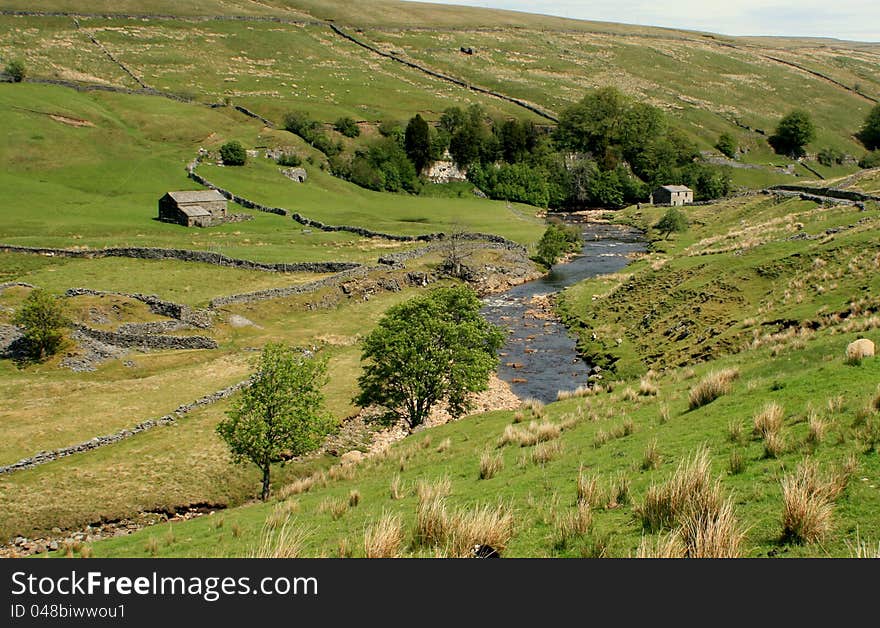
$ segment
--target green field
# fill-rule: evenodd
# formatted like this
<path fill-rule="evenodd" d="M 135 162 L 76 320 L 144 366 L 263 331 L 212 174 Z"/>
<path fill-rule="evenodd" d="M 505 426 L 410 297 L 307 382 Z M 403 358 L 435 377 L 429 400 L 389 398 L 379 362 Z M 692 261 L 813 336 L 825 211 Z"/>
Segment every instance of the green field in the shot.
<path fill-rule="evenodd" d="M 739 554 L 746 556 L 849 556 L 858 541 L 880 542 L 877 359 L 846 363 L 845 345 L 861 335 L 879 343 L 880 207 L 871 202 L 862 210 L 750 193 L 767 185 L 815 180 L 801 163 L 791 176 L 777 171 L 794 163 L 770 151 L 765 133 L 791 108 L 808 108 L 819 130 L 808 154 L 830 146 L 858 159 L 864 152 L 853 136 L 880 91 L 880 46 L 848 42 L 730 37 L 676 30 L 567 20 L 519 13 L 381 1 L 357 4 L 311 0 L 130 2 L 48 0 L 38 11 L 75 11 L 78 17 L 0 15 L 0 61 L 23 59 L 29 81 L 0 84 L 0 184 L 8 192 L 0 208 L 0 244 L 66 248 L 160 247 L 207 251 L 264 262 L 346 261 L 374 265 L 380 256 L 420 245 L 303 227 L 290 218 L 229 205 L 253 219 L 200 230 L 157 221 L 157 201 L 166 191 L 199 189 L 184 168 L 205 148 L 198 174 L 243 197 L 327 223 L 402 235 L 465 230 L 501 235 L 533 250 L 546 224 L 537 207 L 475 198 L 469 184 L 429 187 L 419 196 L 368 191 L 329 174 L 327 158 L 294 135 L 237 112 L 240 104 L 273 121 L 299 109 L 328 126 L 341 115 L 357 119 L 365 136 L 344 142 L 351 153 L 376 136 L 381 121 L 405 121 L 417 112 L 434 123 L 447 107 L 480 104 L 495 118 L 526 117 L 545 125 L 547 121 L 509 102 L 457 86 L 369 51 L 333 33 L 327 21 L 395 55 L 557 113 L 594 88 L 609 85 L 664 110 L 671 124 L 710 155 L 721 132 L 734 134 L 748 168 L 731 169 L 733 187 L 748 194 L 688 209 L 689 231 L 663 240 L 651 229 L 665 209 L 630 206 L 613 219 L 645 229 L 651 250 L 620 273 L 573 285 L 555 300 L 558 311 L 577 334 L 582 352 L 602 369 L 603 392 L 552 403 L 535 418 L 527 410 L 490 412 L 419 432 L 355 467 L 340 469 L 330 454 L 277 467 L 270 503 L 257 504 L 257 470 L 234 465 L 214 429 L 229 407 L 228 399 L 194 411 L 170 426 L 0 478 L 0 539 L 81 530 L 88 525 L 204 503 L 225 512 L 90 545 L 95 556 L 250 556 L 264 531 L 288 523 L 303 532 L 303 556 L 364 555 L 364 528 L 389 513 L 402 517 L 404 555 L 446 555 L 451 549 L 414 542 L 418 482 L 450 478 L 449 511 L 501 504 L 514 520 L 504 556 L 632 556 L 655 532 L 644 527 L 637 514 L 649 491 L 704 445 L 745 536 Z M 399 267 L 374 270 L 364 283 L 215 309 L 211 328 L 170 332 L 211 336 L 219 347 L 205 351 L 131 350 L 77 373 L 62 364 L 84 352 L 68 335 L 61 353 L 38 365 L 0 358 L 0 465 L 130 427 L 247 378 L 261 347 L 271 340 L 318 348 L 329 358 L 328 408 L 338 423 L 355 414 L 361 340 L 389 307 L 417 294 L 406 273 L 437 270 L 443 254 L 437 251 Z M 0 282 L 25 282 L 58 294 L 74 287 L 147 294 L 202 309 L 219 296 L 301 284 L 326 275 L 251 271 L 190 262 L 0 253 Z M 809 456 L 847 482 L 834 502 L 831 529 L 820 543 L 796 544 L 782 539 L 782 478 Z M 121 296 L 82 296 L 64 300 L 74 321 L 108 331 L 127 323 L 168 321 L 140 302 Z M 705 376 L 726 367 L 739 371 L 730 391 L 703 407 L 689 409 L 689 394 Z M 600 494 L 590 506 L 591 524 L 563 535 L 563 523 L 575 514 L 578 470 L 595 477 Z M 878 172 L 816 165 L 830 184 L 877 194 Z M 771 401 L 782 407 L 783 425 L 773 453 L 752 431 L 753 417 Z M 505 428 L 525 430 L 531 420 L 552 422 L 553 437 L 538 446 L 498 445 Z M 292 150 L 302 157 L 309 179 L 293 184 L 263 152 L 275 148 Z M 257 152 L 243 168 L 217 165 L 213 155 L 229 139 Z M 0 292 L 0 325 L 8 325 L 30 290 L 17 286 Z M 469 261 L 505 275 L 501 252 L 478 252 Z M 141 87 L 107 52 L 143 82 L 166 96 L 120 92 Z M 480 480 L 481 458 L 501 459 L 494 477 Z M 3 11 L 34 11 L 33 3 L 7 0 Z M 367 449 L 368 429 L 341 448 Z M 314 488 L 298 495 L 293 481 L 313 476 Z M 629 489 L 614 497 L 609 488 L 623 481 Z"/>

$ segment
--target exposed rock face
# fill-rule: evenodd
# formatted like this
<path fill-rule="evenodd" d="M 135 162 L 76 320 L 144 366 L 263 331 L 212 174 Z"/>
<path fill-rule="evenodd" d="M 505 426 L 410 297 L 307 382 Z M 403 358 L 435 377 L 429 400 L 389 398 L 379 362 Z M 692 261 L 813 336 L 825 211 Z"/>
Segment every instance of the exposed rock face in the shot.
<path fill-rule="evenodd" d="M 293 181 L 299 183 L 304 183 L 307 179 L 307 173 L 305 169 L 300 167 L 295 167 L 291 168 L 287 168 L 281 169 L 281 173 L 286 177 Z"/>
<path fill-rule="evenodd" d="M 450 159 L 442 159 L 434 162 L 427 167 L 424 173 L 426 178 L 433 183 L 438 184 L 444 184 L 452 182 L 460 182 L 467 181 L 467 175 L 466 171 L 461 169 Z"/>

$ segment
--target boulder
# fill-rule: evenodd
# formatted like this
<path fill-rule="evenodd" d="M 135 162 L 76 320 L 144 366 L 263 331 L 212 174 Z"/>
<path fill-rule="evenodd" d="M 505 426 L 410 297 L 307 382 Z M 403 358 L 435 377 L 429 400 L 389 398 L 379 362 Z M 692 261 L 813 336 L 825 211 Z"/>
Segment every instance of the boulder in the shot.
<path fill-rule="evenodd" d="M 849 360 L 859 360 L 866 357 L 873 357 L 875 354 L 875 346 L 873 341 L 864 338 L 860 338 L 850 343 L 846 349 L 846 358 Z"/>

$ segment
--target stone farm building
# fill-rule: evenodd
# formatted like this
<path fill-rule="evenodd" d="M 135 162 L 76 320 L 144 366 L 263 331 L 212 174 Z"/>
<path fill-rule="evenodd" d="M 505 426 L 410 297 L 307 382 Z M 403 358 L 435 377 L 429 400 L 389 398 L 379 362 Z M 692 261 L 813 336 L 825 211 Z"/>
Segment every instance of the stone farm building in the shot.
<path fill-rule="evenodd" d="M 657 188 L 652 194 L 651 197 L 652 204 L 680 206 L 687 204 L 693 203 L 693 191 L 688 187 L 681 185 L 668 185 Z"/>
<path fill-rule="evenodd" d="M 227 220 L 227 199 L 215 190 L 204 190 L 202 191 L 177 191 L 169 192 L 160 198 L 158 204 L 159 220 L 188 226 L 207 227 L 221 224 Z"/>

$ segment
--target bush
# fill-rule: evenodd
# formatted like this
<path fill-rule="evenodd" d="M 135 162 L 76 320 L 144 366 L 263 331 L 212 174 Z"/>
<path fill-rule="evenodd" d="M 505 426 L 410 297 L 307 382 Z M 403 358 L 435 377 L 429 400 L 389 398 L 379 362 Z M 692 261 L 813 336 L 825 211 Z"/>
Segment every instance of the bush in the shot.
<path fill-rule="evenodd" d="M 822 165 L 828 167 L 841 164 L 843 163 L 845 156 L 843 152 L 837 149 L 830 147 L 825 147 L 820 150 L 817 155 L 817 161 Z"/>
<path fill-rule="evenodd" d="M 63 333 L 64 328 L 70 324 L 62 302 L 56 297 L 41 289 L 35 289 L 29 295 L 20 309 L 13 317 L 12 323 L 23 329 L 26 352 L 30 357 L 36 360 L 41 360 L 56 353 L 62 345 Z"/>
<path fill-rule="evenodd" d="M 26 75 L 26 71 L 24 63 L 20 60 L 10 60 L 5 67 L 5 74 L 14 82 L 22 82 Z"/>
<path fill-rule="evenodd" d="M 862 128 L 858 134 L 858 138 L 868 150 L 875 150 L 880 149 L 880 104 L 874 106 L 868 115 Z"/>
<path fill-rule="evenodd" d="M 729 158 L 733 159 L 736 155 L 737 149 L 738 147 L 734 138 L 729 133 L 722 133 L 714 147 L 720 151 L 720 152 Z"/>
<path fill-rule="evenodd" d="M 538 243 L 537 247 L 536 260 L 549 268 L 553 266 L 565 253 L 579 250 L 582 245 L 580 232 L 576 227 L 572 228 L 559 224 L 550 224 Z"/>
<path fill-rule="evenodd" d="M 862 168 L 873 168 L 880 167 L 880 150 L 875 150 L 868 153 L 860 160 L 858 165 Z"/>
<path fill-rule="evenodd" d="M 338 118 L 334 124 L 334 129 L 346 137 L 351 138 L 357 138 L 360 134 L 360 129 L 355 121 L 349 117 Z"/>
<path fill-rule="evenodd" d="M 320 130 L 320 123 L 311 119 L 308 113 L 302 112 L 290 112 L 284 115 L 283 123 L 285 130 L 293 133 L 299 136 L 309 144 L 329 157 L 331 157 L 341 152 L 343 148 L 341 142 L 334 143 L 327 135 Z"/>
<path fill-rule="evenodd" d="M 289 167 L 297 167 L 302 164 L 302 160 L 300 156 L 295 153 L 285 152 L 277 158 L 276 163 L 279 165 Z"/>
<path fill-rule="evenodd" d="M 220 149 L 220 154 L 224 165 L 235 166 L 241 166 L 245 165 L 247 159 L 247 155 L 246 151 L 240 142 L 236 140 L 232 140 L 222 145 Z"/>

